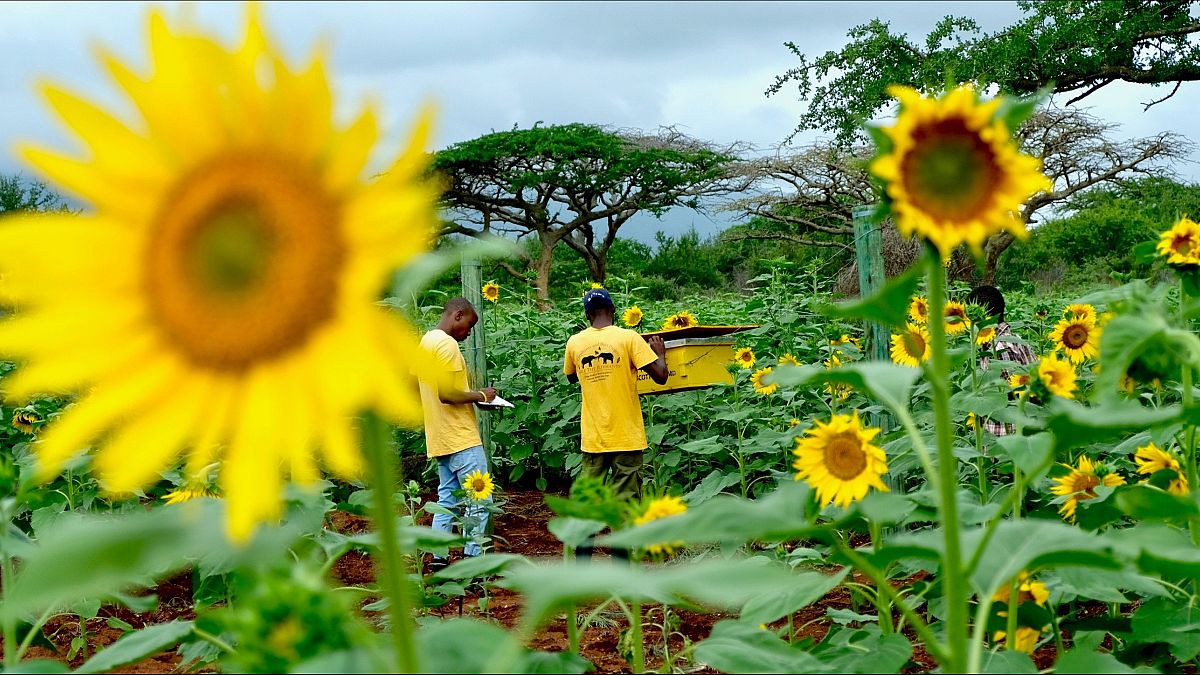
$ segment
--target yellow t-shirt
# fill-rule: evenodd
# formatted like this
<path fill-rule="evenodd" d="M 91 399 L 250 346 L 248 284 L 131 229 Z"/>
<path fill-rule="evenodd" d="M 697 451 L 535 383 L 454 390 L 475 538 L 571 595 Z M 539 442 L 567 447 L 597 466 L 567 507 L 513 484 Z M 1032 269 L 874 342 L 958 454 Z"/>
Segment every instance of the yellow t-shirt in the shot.
<path fill-rule="evenodd" d="M 427 453 L 430 458 L 452 454 L 471 447 L 482 445 L 477 425 L 473 403 L 459 404 L 443 403 L 438 394 L 438 383 L 421 380 L 420 385 Z M 462 391 L 469 390 L 466 362 L 455 339 L 440 329 L 435 329 L 424 335 L 420 345 L 433 356 L 434 364 L 443 375 L 439 381 L 445 387 Z"/>
<path fill-rule="evenodd" d="M 658 357 L 641 336 L 634 331 L 614 326 L 598 329 L 590 327 L 571 337 L 567 342 L 564 363 L 564 373 L 577 375 L 582 392 L 581 431 L 582 452 L 592 453 L 643 450 L 648 446 L 640 403 L 636 389 L 637 373 L 639 369 L 655 361 Z"/>

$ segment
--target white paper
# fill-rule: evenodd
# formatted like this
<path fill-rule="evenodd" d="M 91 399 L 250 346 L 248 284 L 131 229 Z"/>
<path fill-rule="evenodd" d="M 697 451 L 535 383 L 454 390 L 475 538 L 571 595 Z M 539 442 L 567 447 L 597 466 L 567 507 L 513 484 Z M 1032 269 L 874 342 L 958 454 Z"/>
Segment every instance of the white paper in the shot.
<path fill-rule="evenodd" d="M 496 395 L 492 400 L 486 403 L 481 402 L 477 402 L 478 407 L 491 408 L 515 408 L 515 405 L 498 395 Z"/>

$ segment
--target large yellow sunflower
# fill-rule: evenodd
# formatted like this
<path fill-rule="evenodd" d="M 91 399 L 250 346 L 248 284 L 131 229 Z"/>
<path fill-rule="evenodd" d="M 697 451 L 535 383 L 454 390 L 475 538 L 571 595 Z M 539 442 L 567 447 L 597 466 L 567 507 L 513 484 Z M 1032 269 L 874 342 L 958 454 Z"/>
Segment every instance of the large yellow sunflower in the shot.
<path fill-rule="evenodd" d="M 904 332 L 892 336 L 892 344 L 890 354 L 893 361 L 898 364 L 912 366 L 917 366 L 929 357 L 929 335 L 922 326 L 908 323 Z"/>
<path fill-rule="evenodd" d="M 775 393 L 779 388 L 778 384 L 764 384 L 763 379 L 774 370 L 770 367 L 766 367 L 755 371 L 751 376 L 751 383 L 756 393 L 766 396 Z"/>
<path fill-rule="evenodd" d="M 651 500 L 641 515 L 634 520 L 634 525 L 642 525 L 663 518 L 685 514 L 688 506 L 678 497 L 672 496 L 664 496 Z M 647 546 L 646 550 L 652 554 L 662 554 L 671 555 L 677 548 L 682 546 L 684 542 L 676 541 L 676 542 L 653 544 Z"/>
<path fill-rule="evenodd" d="M 851 415 L 833 415 L 829 422 L 814 421 L 814 425 L 805 431 L 805 436 L 796 438 L 794 452 L 796 456 L 793 465 L 797 471 L 796 480 L 804 480 L 816 490 L 818 500 L 825 505 L 831 502 L 843 507 L 862 499 L 872 487 L 885 491 L 889 490 L 880 477 L 887 472 L 886 456 L 883 450 L 869 442 L 879 433 L 880 428 L 862 428 L 856 411 Z"/>
<path fill-rule="evenodd" d="M 986 238 L 1004 229 L 1021 238 L 1027 234 L 1018 213 L 1025 201 L 1037 192 L 1049 190 L 1053 185 L 1041 172 L 1041 160 L 1021 153 L 998 113 L 1002 102 L 999 98 L 980 103 L 973 88 L 964 84 L 939 99 L 925 98 L 915 89 L 893 85 L 887 89 L 902 105 L 895 125 L 881 129 L 891 141 L 891 150 L 874 158 L 868 169 L 884 181 L 899 231 L 906 236 L 916 235 L 933 243 L 945 257 L 963 242 L 979 253 Z"/>
<path fill-rule="evenodd" d="M 491 496 L 494 490 L 494 484 L 489 472 L 482 472 L 478 470 L 469 473 L 463 486 L 470 498 L 474 500 L 485 500 Z"/>
<path fill-rule="evenodd" d="M 944 311 L 945 320 L 945 331 L 947 335 L 955 335 L 963 333 L 969 330 L 972 323 L 966 312 L 966 308 L 961 302 L 953 301 L 947 301 Z"/>
<path fill-rule="evenodd" d="M 1040 382 L 1051 394 L 1070 399 L 1074 398 L 1074 392 L 1076 388 L 1077 373 L 1070 363 L 1058 360 L 1052 352 L 1042 357 L 1038 364 L 1037 371 Z"/>
<path fill-rule="evenodd" d="M 1182 470 L 1180 461 L 1173 455 L 1158 448 L 1153 442 L 1137 449 L 1135 456 L 1138 474 L 1149 475 L 1165 470 L 1173 471 L 1176 477 L 1172 479 L 1168 487 L 1168 492 L 1179 495 L 1187 495 L 1189 491 L 1188 481 Z"/>
<path fill-rule="evenodd" d="M 1088 304 L 1070 304 L 1063 310 L 1063 319 L 1077 319 L 1095 322 L 1097 318 L 1097 314 L 1094 305 Z"/>
<path fill-rule="evenodd" d="M 500 286 L 492 281 L 483 286 L 481 292 L 484 299 L 494 303 L 498 301 L 500 296 Z"/>
<path fill-rule="evenodd" d="M 230 50 L 190 25 L 173 26 L 158 12 L 149 14 L 150 69 L 141 74 L 106 54 L 105 66 L 138 113 L 130 124 L 53 85 L 43 88 L 50 105 L 89 150 L 82 158 L 37 148 L 24 148 L 24 157 L 53 182 L 91 205 L 87 215 L 57 214 L 6 218 L 0 228 L 0 250 L 24 252 L 2 257 L 6 293 L 23 311 L 0 325 L 0 353 L 26 363 L 5 385 L 9 397 L 74 390 L 88 392 L 53 424 L 36 448 L 40 478 L 51 478 L 73 454 L 97 442 L 94 470 L 110 493 L 124 494 L 155 480 L 185 450 L 194 469 L 221 458 L 220 486 L 228 501 L 229 531 L 236 540 L 248 538 L 256 523 L 279 515 L 285 476 L 307 484 L 318 479 L 317 454 L 339 476 L 357 477 L 361 464 L 353 417 L 371 408 L 396 421 L 419 422 L 420 401 L 405 382 L 411 368 L 424 369 L 415 330 L 375 303 L 393 271 L 429 249 L 436 232 L 436 187 L 426 179 L 429 115 L 423 116 L 406 150 L 376 181 L 361 180 L 380 128 L 375 113 L 367 109 L 345 128 L 333 125 L 333 102 L 321 54 L 294 72 L 264 33 L 258 4 L 249 6 L 242 44 Z"/>
<path fill-rule="evenodd" d="M 741 348 L 736 350 L 733 361 L 743 369 L 749 369 L 755 364 L 756 358 L 751 348 Z"/>
<path fill-rule="evenodd" d="M 689 311 L 685 310 L 668 317 L 662 325 L 662 329 L 667 330 L 683 329 L 699 325 L 697 318 Z"/>
<path fill-rule="evenodd" d="M 1064 318 L 1058 322 L 1049 337 L 1053 343 L 1055 351 L 1063 351 L 1071 362 L 1076 365 L 1081 363 L 1088 358 L 1093 358 L 1099 356 L 1099 346 L 1101 330 L 1093 320 L 1078 318 Z"/>
<path fill-rule="evenodd" d="M 632 328 L 638 326 L 642 321 L 644 316 L 642 311 L 638 306 L 634 305 L 625 310 L 622 317 L 623 323 L 628 327 Z"/>
<path fill-rule="evenodd" d="M 1049 491 L 1058 496 L 1069 496 L 1058 511 L 1067 522 L 1074 522 L 1078 502 L 1092 499 L 1098 496 L 1094 489 L 1098 486 L 1117 486 L 1125 484 L 1125 480 L 1119 475 L 1105 471 L 1102 475 L 1098 475 L 1098 468 L 1103 469 L 1102 465 L 1098 466 L 1085 456 L 1080 456 L 1075 467 L 1063 465 L 1072 470 L 1068 474 L 1052 479 L 1058 484 L 1051 487 Z"/>
<path fill-rule="evenodd" d="M 1168 230 L 1163 232 L 1157 245 L 1157 251 L 1167 259 L 1168 264 L 1175 265 L 1200 265 L 1200 225 L 1185 216 Z"/>
<path fill-rule="evenodd" d="M 927 323 L 929 316 L 929 305 L 927 300 L 923 297 L 913 297 L 911 300 L 908 313 L 910 318 L 914 323 L 923 325 Z"/>

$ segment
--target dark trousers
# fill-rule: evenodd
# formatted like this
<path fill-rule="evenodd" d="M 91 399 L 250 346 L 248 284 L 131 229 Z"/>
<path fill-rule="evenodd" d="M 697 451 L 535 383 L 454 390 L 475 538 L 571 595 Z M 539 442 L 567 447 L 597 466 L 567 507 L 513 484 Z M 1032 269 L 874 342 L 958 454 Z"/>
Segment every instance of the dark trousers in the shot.
<path fill-rule="evenodd" d="M 591 477 L 599 477 L 612 485 L 618 498 L 624 500 L 641 499 L 641 469 L 643 465 L 643 450 L 598 453 L 583 453 L 581 469 L 584 474 Z M 593 546 L 590 542 L 579 547 L 576 552 L 578 558 L 586 560 L 592 558 Z M 612 549 L 612 555 L 616 559 L 628 562 L 629 552 L 624 549 Z"/>

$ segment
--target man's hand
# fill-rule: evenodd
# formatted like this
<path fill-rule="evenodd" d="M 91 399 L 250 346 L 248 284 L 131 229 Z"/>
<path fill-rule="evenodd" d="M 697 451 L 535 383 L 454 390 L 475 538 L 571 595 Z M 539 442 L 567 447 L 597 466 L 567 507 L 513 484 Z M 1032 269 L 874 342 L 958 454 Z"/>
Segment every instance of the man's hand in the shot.
<path fill-rule="evenodd" d="M 665 358 L 666 351 L 665 344 L 661 336 L 654 335 L 650 337 L 647 342 L 654 353 L 661 358 Z"/>
<path fill-rule="evenodd" d="M 495 399 L 497 395 L 497 390 L 493 387 L 485 387 L 480 390 L 480 392 L 484 397 L 483 403 L 489 402 Z"/>

